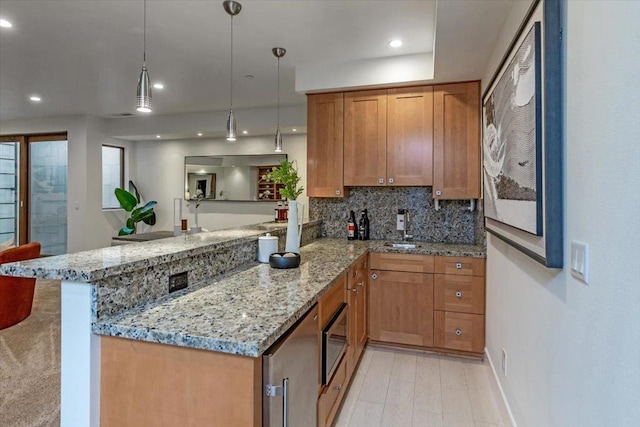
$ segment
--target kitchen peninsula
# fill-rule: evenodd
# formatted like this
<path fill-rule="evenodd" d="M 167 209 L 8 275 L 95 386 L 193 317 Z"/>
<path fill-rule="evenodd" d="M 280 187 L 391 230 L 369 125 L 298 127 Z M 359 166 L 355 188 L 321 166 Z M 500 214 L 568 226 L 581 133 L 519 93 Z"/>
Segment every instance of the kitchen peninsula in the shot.
<path fill-rule="evenodd" d="M 262 425 L 262 364 L 260 356 L 287 331 L 338 282 L 345 281 L 346 272 L 369 252 L 407 254 L 407 250 L 388 247 L 382 241 L 356 242 L 332 239 L 318 239 L 320 222 L 312 222 L 303 231 L 302 263 L 299 269 L 277 270 L 256 263 L 257 237 L 266 232 L 283 235 L 284 225 L 270 223 L 92 251 L 1 266 L 0 273 L 19 276 L 62 279 L 62 426 L 120 425 L 161 419 L 170 426 L 172 413 L 182 419 L 185 426 L 199 424 L 185 398 L 195 398 L 192 404 L 204 404 L 210 425 L 229 425 L 229 419 L 240 425 Z M 136 382 L 136 373 L 154 352 L 158 354 L 169 352 L 179 368 L 164 373 L 178 382 L 172 394 L 165 395 L 153 386 L 167 383 L 156 379 L 154 385 Z M 219 366 L 218 375 L 225 370 L 231 375 L 243 375 L 230 382 L 221 375 L 206 379 L 215 399 L 205 396 L 181 396 L 180 374 L 192 368 L 196 378 L 205 363 Z M 484 248 L 475 246 L 420 243 L 419 247 L 410 251 L 411 255 L 473 257 L 484 258 Z M 168 295 L 168 276 L 188 270 L 189 288 Z M 236 384 L 229 390 L 222 385 Z M 140 407 L 143 403 L 152 404 L 156 406 Z"/>

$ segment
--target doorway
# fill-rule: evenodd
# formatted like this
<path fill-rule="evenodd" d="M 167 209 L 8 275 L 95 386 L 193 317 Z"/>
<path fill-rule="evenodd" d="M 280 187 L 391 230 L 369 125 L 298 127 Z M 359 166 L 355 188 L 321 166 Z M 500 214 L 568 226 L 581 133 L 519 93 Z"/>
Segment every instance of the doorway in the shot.
<path fill-rule="evenodd" d="M 48 135 L 0 136 L 0 238 L 2 242 L 13 239 L 16 245 L 36 241 L 41 242 L 43 255 L 59 255 L 67 252 L 67 189 L 68 143 L 66 134 L 52 134 Z"/>

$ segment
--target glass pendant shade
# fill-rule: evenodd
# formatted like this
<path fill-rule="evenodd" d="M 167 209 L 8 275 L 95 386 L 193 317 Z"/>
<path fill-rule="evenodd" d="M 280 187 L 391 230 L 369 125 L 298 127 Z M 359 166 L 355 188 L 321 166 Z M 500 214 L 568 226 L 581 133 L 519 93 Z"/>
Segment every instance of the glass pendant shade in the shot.
<path fill-rule="evenodd" d="M 280 128 L 278 127 L 276 132 L 275 139 L 275 152 L 282 152 L 282 138 L 280 130 Z"/>
<path fill-rule="evenodd" d="M 229 112 L 226 129 L 226 137 L 227 141 L 231 142 L 235 142 L 237 138 L 236 125 L 235 117 L 232 109 Z"/>
<path fill-rule="evenodd" d="M 152 94 L 151 89 L 150 80 L 147 69 L 145 65 L 143 65 L 138 81 L 137 88 L 137 103 L 136 107 L 137 111 L 141 112 L 148 113 L 152 111 L 151 103 L 152 99 Z"/>

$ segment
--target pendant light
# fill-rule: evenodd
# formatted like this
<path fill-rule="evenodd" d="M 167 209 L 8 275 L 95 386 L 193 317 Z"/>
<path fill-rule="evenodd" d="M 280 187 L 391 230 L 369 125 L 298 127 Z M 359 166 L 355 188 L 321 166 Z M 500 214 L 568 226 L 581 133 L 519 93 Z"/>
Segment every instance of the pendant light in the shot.
<path fill-rule="evenodd" d="M 152 95 L 150 81 L 146 66 L 146 0 L 144 0 L 144 15 L 143 38 L 143 64 L 137 85 L 137 103 L 136 108 L 138 112 L 148 113 L 152 112 L 151 103 L 152 99 Z"/>
<path fill-rule="evenodd" d="M 231 32 L 230 55 L 231 60 L 230 63 L 230 108 L 226 128 L 226 139 L 230 142 L 235 142 L 237 137 L 236 127 L 236 123 L 233 111 L 233 17 L 240 13 L 242 7 L 239 2 L 232 0 L 225 0 L 223 3 L 223 8 L 231 16 Z"/>
<path fill-rule="evenodd" d="M 286 49 L 279 47 L 272 48 L 272 52 L 277 59 L 278 64 L 277 69 L 277 128 L 275 138 L 275 152 L 282 152 L 282 138 L 280 129 L 279 124 L 280 100 L 280 60 L 286 53 Z"/>

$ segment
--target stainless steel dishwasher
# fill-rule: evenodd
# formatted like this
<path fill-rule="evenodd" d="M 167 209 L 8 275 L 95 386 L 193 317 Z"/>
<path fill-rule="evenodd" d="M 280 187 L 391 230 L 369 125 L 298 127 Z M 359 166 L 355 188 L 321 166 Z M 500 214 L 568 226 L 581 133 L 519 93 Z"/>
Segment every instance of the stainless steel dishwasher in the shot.
<path fill-rule="evenodd" d="M 289 332 L 263 354 L 263 389 L 265 394 L 263 398 L 263 427 L 308 427 L 317 425 L 318 371 L 318 308 L 315 304 L 289 331 Z"/>

